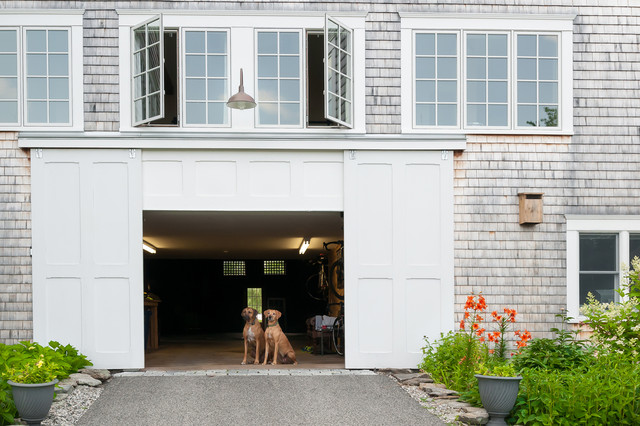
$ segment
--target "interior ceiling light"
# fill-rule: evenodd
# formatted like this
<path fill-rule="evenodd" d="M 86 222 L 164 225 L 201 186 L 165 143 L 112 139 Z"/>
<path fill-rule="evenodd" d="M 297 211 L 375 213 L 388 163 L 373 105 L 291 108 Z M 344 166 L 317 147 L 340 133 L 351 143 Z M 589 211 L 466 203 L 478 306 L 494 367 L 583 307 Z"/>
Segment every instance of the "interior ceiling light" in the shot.
<path fill-rule="evenodd" d="M 143 240 L 143 250 L 148 252 L 152 254 L 154 254 L 157 252 L 157 248 L 149 243 Z"/>
<path fill-rule="evenodd" d="M 256 103 L 254 99 L 249 95 L 244 92 L 243 79 L 243 70 L 241 67 L 240 72 L 240 80 L 239 91 L 228 99 L 227 104 L 229 108 L 242 110 L 254 108 L 256 107 Z"/>
<path fill-rule="evenodd" d="M 302 242 L 299 249 L 299 254 L 302 255 L 305 253 L 308 248 L 310 244 L 310 238 L 303 238 Z"/>

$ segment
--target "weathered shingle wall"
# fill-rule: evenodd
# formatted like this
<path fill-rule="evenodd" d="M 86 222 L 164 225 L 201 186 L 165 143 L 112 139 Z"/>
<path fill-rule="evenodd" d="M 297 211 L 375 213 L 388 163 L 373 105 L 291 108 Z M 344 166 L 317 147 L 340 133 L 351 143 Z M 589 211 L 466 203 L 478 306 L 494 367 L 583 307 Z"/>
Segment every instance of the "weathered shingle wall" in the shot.
<path fill-rule="evenodd" d="M 18 148 L 17 134 L 12 132 L 0 132 L 0 342 L 11 344 L 32 338 L 32 287 L 30 247 L 31 243 L 31 224 L 30 213 L 31 209 L 30 180 L 30 161 L 28 153 Z"/>

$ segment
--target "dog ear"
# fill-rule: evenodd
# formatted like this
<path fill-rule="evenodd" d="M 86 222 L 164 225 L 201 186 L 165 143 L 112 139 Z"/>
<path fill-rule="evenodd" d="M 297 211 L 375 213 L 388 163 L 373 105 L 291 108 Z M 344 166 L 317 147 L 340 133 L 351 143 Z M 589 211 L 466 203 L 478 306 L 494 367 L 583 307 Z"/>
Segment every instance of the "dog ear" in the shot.
<path fill-rule="evenodd" d="M 257 318 L 258 312 L 257 310 L 252 308 L 253 316 L 253 318 Z"/>
<path fill-rule="evenodd" d="M 276 310 L 275 313 L 276 311 L 276 319 L 279 319 L 281 316 L 282 315 L 281 312 Z"/>

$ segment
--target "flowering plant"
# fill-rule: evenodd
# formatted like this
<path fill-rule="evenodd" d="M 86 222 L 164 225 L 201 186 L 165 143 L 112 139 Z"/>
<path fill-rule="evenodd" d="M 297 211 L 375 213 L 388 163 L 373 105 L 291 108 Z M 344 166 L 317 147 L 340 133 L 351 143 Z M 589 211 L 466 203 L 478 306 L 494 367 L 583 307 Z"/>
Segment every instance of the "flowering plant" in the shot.
<path fill-rule="evenodd" d="M 45 358 L 44 354 L 40 354 L 38 358 L 30 360 L 24 363 L 7 369 L 7 371 L 2 375 L 7 379 L 17 383 L 27 384 L 46 383 L 53 381 L 61 371 L 61 367 L 58 365 Z"/>

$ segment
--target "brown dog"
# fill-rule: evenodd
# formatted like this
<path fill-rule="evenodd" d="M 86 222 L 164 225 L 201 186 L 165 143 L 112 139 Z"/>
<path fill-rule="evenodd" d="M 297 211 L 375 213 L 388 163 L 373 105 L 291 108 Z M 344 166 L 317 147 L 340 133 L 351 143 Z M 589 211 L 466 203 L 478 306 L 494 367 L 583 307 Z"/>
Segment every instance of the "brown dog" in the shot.
<path fill-rule="evenodd" d="M 263 365 L 267 364 L 270 348 L 273 352 L 273 365 L 280 363 L 292 363 L 297 366 L 297 364 L 295 353 L 289 341 L 279 325 L 278 320 L 282 314 L 276 310 L 267 310 L 263 313 L 267 323 L 265 334 L 267 342 L 265 349 L 265 357 Z"/>
<path fill-rule="evenodd" d="M 241 316 L 245 321 L 245 325 L 243 330 L 244 348 L 244 357 L 241 363 L 243 365 L 247 364 L 248 350 L 250 346 L 254 357 L 254 364 L 259 364 L 260 350 L 265 347 L 265 334 L 260 323 L 257 319 L 258 312 L 254 309 L 247 306 L 242 312 Z"/>

